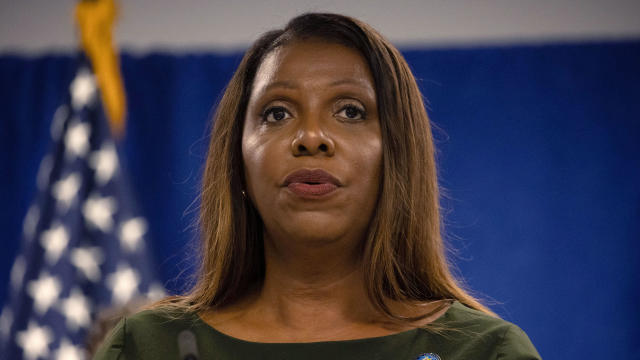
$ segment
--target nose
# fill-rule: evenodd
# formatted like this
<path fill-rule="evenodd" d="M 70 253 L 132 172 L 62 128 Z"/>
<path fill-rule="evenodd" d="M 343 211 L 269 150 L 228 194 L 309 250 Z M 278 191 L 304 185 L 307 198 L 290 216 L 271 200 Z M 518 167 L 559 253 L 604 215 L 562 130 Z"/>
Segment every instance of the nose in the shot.
<path fill-rule="evenodd" d="M 291 151 L 294 156 L 311 156 L 319 154 L 327 156 L 333 156 L 335 151 L 335 146 L 334 142 L 331 138 L 320 126 L 319 121 L 311 120 L 303 121 L 294 138 L 291 144 Z"/>

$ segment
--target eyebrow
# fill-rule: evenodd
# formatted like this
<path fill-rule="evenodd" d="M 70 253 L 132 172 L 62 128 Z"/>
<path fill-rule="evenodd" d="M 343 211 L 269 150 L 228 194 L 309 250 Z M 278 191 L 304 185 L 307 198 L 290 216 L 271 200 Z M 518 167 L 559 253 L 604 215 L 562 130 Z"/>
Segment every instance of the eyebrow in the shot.
<path fill-rule="evenodd" d="M 294 90 L 299 88 L 294 82 L 285 80 L 280 81 L 272 82 L 265 87 L 265 91 L 275 88 L 279 88 L 294 89 Z M 338 86 L 346 84 L 351 85 L 355 85 L 363 88 L 370 89 L 370 86 L 366 85 L 361 81 L 357 81 L 352 79 L 340 79 L 335 81 L 334 81 L 329 84 L 330 87 Z"/>
<path fill-rule="evenodd" d="M 362 81 L 358 81 L 351 79 L 341 79 L 333 82 L 328 85 L 333 86 L 337 86 L 345 84 L 350 85 L 354 85 L 365 88 L 370 88 L 369 84 Z"/>
<path fill-rule="evenodd" d="M 278 81 L 270 83 L 265 87 L 265 89 L 263 90 L 267 91 L 273 88 L 275 88 L 280 87 L 290 89 L 298 89 L 298 86 L 293 83 L 294 82 L 288 81 Z"/>

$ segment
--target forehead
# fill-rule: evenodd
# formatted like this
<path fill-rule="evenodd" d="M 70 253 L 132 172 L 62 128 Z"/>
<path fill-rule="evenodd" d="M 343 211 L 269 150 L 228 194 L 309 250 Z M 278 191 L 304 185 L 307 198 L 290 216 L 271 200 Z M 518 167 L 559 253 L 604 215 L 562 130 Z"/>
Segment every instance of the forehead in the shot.
<path fill-rule="evenodd" d="M 297 41 L 276 49 L 265 56 L 257 71 L 252 89 L 252 93 L 263 91 L 271 85 L 276 84 L 286 86 L 296 86 L 313 85 L 320 86 L 343 81 L 357 83 L 374 91 L 373 78 L 368 65 L 364 57 L 355 49 L 339 44 L 314 39 Z"/>

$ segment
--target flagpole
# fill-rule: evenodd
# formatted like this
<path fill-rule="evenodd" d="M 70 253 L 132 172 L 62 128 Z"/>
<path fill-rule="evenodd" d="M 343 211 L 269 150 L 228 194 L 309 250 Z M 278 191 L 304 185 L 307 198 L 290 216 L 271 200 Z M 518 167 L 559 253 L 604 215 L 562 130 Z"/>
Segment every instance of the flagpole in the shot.
<path fill-rule="evenodd" d="M 78 2 L 75 9 L 75 20 L 80 33 L 80 41 L 82 49 L 89 58 L 97 78 L 102 100 L 109 122 L 112 133 L 118 138 L 123 138 L 125 129 L 126 99 L 120 68 L 118 54 L 113 44 L 112 30 L 118 15 L 118 6 L 115 0 L 83 0 Z"/>

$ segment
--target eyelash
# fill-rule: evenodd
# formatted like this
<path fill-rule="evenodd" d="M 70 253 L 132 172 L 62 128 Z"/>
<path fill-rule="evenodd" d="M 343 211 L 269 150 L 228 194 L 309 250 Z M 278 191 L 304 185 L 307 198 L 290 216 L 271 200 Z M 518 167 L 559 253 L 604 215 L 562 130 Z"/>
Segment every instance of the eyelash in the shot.
<path fill-rule="evenodd" d="M 286 119 L 287 117 L 291 117 L 291 115 L 285 107 L 281 106 L 273 106 L 267 108 L 261 113 L 260 117 L 263 123 L 276 123 Z M 357 118 L 350 118 L 347 116 L 340 116 L 343 118 L 350 120 L 362 120 L 366 119 L 367 115 L 366 110 L 359 106 L 354 104 L 346 104 L 340 108 L 340 109 L 337 113 L 337 115 L 350 109 L 352 109 L 356 111 L 360 117 L 356 119 Z M 276 111 L 280 111 L 285 113 L 284 117 L 278 120 L 274 118 L 274 120 L 269 120 L 269 116 L 272 116 Z"/>
<path fill-rule="evenodd" d="M 284 118 L 279 120 L 276 120 L 272 121 L 268 120 L 268 117 L 277 111 L 281 111 L 285 113 L 285 117 L 286 119 L 287 114 L 290 118 L 290 114 L 285 107 L 281 106 L 273 106 L 264 110 L 264 111 L 261 115 L 261 119 L 263 123 L 276 123 L 280 121 L 284 120 Z"/>
<path fill-rule="evenodd" d="M 349 109 L 353 109 L 354 110 L 359 114 L 360 118 L 354 119 L 355 118 L 343 117 L 349 120 L 362 120 L 366 119 L 366 114 L 367 116 L 365 109 L 357 105 L 353 104 L 346 104 L 339 110 L 338 114 L 343 112 Z"/>

